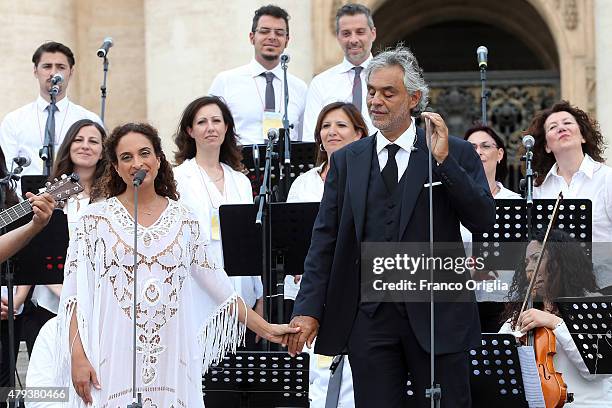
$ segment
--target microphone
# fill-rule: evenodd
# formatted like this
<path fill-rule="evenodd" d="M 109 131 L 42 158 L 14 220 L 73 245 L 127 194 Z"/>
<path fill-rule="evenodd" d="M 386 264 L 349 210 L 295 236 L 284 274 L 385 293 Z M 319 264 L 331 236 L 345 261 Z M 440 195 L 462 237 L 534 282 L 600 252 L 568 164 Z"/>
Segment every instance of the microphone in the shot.
<path fill-rule="evenodd" d="M 286 63 L 290 62 L 290 55 L 286 51 L 282 53 L 280 57 L 281 63 Z"/>
<path fill-rule="evenodd" d="M 535 140 L 533 136 L 531 135 L 525 135 L 522 139 L 522 143 L 524 147 L 528 150 L 532 149 L 535 143 Z"/>
<path fill-rule="evenodd" d="M 18 156 L 13 158 L 13 162 L 18 166 L 22 167 L 26 167 L 30 165 L 31 163 L 31 158 L 28 156 Z"/>
<path fill-rule="evenodd" d="M 64 79 L 63 75 L 61 73 L 57 73 L 52 76 L 51 80 L 50 80 L 52 85 L 58 85 L 62 83 L 63 83 Z"/>
<path fill-rule="evenodd" d="M 133 184 L 135 187 L 139 187 L 142 183 L 147 173 L 148 172 L 144 169 L 139 169 L 135 174 L 133 180 Z"/>
<path fill-rule="evenodd" d="M 267 133 L 267 136 L 268 140 L 272 140 L 274 142 L 278 140 L 279 136 L 279 134 L 278 129 L 274 128 L 270 128 Z"/>
<path fill-rule="evenodd" d="M 105 58 L 108 54 L 109 50 L 113 45 L 113 41 L 112 37 L 105 37 L 101 46 L 97 51 L 97 56 L 101 58 Z"/>
<path fill-rule="evenodd" d="M 488 49 L 484 46 L 479 46 L 477 49 L 477 53 L 478 65 L 480 69 L 486 69 L 487 67 L 488 55 Z"/>

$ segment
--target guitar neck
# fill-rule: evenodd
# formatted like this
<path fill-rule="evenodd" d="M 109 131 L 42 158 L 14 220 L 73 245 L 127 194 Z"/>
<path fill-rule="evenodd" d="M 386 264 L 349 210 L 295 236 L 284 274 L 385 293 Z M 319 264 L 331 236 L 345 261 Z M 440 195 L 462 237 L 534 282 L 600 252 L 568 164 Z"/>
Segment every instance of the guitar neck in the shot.
<path fill-rule="evenodd" d="M 15 205 L 0 213 L 0 229 L 11 223 L 28 214 L 32 211 L 32 207 L 29 201 L 27 200 Z"/>

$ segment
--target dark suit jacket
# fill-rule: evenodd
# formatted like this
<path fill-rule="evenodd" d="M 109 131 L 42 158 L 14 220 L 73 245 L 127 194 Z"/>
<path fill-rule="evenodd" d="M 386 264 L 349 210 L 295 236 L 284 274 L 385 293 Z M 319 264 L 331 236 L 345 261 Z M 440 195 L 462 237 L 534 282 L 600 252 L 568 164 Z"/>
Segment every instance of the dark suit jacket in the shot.
<path fill-rule="evenodd" d="M 376 137 L 367 137 L 344 147 L 333 154 L 318 215 L 314 225 L 311 243 L 305 262 L 300 290 L 295 302 L 293 314 L 315 317 L 320 324 L 315 351 L 322 355 L 338 355 L 345 349 L 359 305 L 360 293 L 360 247 L 363 235 L 368 183 Z M 434 240 L 440 242 L 461 242 L 459 222 L 473 232 L 487 232 L 495 222 L 495 204 L 489 190 L 481 161 L 471 145 L 461 139 L 449 137 L 449 156 L 442 164 L 433 166 L 434 181 L 442 181 L 442 186 L 434 187 Z M 428 151 L 423 130 L 417 129 L 416 150 L 411 152 L 405 175 L 407 179 L 403 197 L 399 235 L 402 242 L 427 242 L 429 238 L 429 202 L 427 189 L 423 185 L 428 182 Z M 436 355 L 466 350 L 479 344 L 480 332 L 477 310 L 474 303 L 436 304 L 436 323 L 435 327 Z M 406 303 L 407 315 L 415 335 L 424 350 L 429 351 L 429 303 Z"/>

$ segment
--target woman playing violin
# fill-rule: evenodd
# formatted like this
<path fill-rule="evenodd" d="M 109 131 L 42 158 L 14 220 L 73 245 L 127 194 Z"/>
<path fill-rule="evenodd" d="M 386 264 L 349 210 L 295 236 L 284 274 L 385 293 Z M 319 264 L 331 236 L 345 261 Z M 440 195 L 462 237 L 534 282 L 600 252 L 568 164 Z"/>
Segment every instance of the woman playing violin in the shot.
<path fill-rule="evenodd" d="M 508 296 L 510 301 L 506 306 L 505 317 L 506 321 L 499 333 L 511 333 L 519 330 L 523 335 L 534 329 L 545 327 L 553 331 L 556 338 L 556 353 L 553 358 L 555 370 L 561 373 L 569 392 L 575 396 L 571 408 L 612 407 L 612 376 L 590 374 L 554 302 L 557 297 L 582 297 L 594 294 L 598 290 L 592 264 L 578 243 L 566 233 L 559 230 L 551 230 L 544 254 L 542 251 L 543 233 L 538 233 L 533 241 L 528 244 L 524 262 L 515 274 Z M 540 256 L 542 259 L 532 292 L 535 304 L 540 304 L 541 308 L 532 308 L 520 313 L 521 305 Z"/>

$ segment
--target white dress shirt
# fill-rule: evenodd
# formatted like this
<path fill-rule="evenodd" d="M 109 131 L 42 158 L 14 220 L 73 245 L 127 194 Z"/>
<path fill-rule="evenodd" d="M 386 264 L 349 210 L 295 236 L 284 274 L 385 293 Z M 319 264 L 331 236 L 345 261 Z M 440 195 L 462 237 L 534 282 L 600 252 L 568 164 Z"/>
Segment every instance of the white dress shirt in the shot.
<path fill-rule="evenodd" d="M 30 157 L 32 163 L 22 171 L 22 175 L 41 175 L 43 171 L 43 162 L 39 156 L 39 151 L 44 142 L 45 130 L 48 114 L 45 109 L 50 104 L 39 95 L 35 101 L 7 114 L 0 126 L 0 145 L 4 153 L 8 170 L 11 169 L 13 158 L 21 155 Z M 70 101 L 67 96 L 56 103 L 58 110 L 55 114 L 55 133 L 54 150 L 56 154 L 71 124 L 82 119 L 89 119 L 102 124 L 100 118 L 94 113 Z"/>
<path fill-rule="evenodd" d="M 395 144 L 400 147 L 395 156 L 398 169 L 398 183 L 407 168 L 412 149 L 416 140 L 416 126 L 414 122 L 414 118 L 412 118 L 411 124 L 407 130 L 394 142 L 387 140 L 379 131 L 376 135 L 376 151 L 381 173 L 387 163 L 388 157 L 388 151 L 385 147 L 390 144 Z"/>
<path fill-rule="evenodd" d="M 534 198 L 541 198 L 556 199 L 561 190 L 565 199 L 590 199 L 592 203 L 592 240 L 594 244 L 592 252 L 595 271 L 599 286 L 603 288 L 612 285 L 612 169 L 606 165 L 595 161 L 586 153 L 582 162 L 577 172 L 573 176 L 568 186 L 563 177 L 558 174 L 558 167 L 555 162 L 540 186 L 534 187 L 533 194 Z"/>
<path fill-rule="evenodd" d="M 304 115 L 303 138 L 304 141 L 314 141 L 314 132 L 319 114 L 323 107 L 334 102 L 352 102 L 353 91 L 353 87 L 355 76 L 354 66 L 345 57 L 341 63 L 315 76 L 309 85 Z M 368 128 L 368 135 L 374 134 L 377 130 L 373 125 L 369 116 L 366 104 L 367 90 L 367 86 L 365 78 L 365 70 L 372 59 L 372 54 L 369 58 L 360 65 L 363 69 L 360 74 L 362 86 L 362 104 L 359 108 Z"/>
<path fill-rule="evenodd" d="M 264 143 L 262 122 L 265 105 L 266 79 L 261 74 L 269 71 L 274 74 L 273 85 L 275 97 L 275 111 L 282 115 L 284 110 L 283 72 L 280 63 L 272 70 L 267 70 L 254 59 L 249 64 L 230 70 L 219 73 L 213 81 L 208 94 L 222 97 L 229 107 L 234 119 L 240 144 L 244 146 L 251 144 L 259 144 Z M 294 126 L 291 132 L 291 140 L 301 140 L 302 123 L 307 87 L 305 82 L 288 72 L 288 83 L 289 97 L 288 118 L 290 123 Z"/>
<path fill-rule="evenodd" d="M 197 216 L 200 225 L 200 229 L 205 241 L 209 242 L 210 254 L 214 263 L 223 266 L 223 258 L 222 241 L 213 235 L 213 219 L 218 220 L 218 208 L 224 204 L 253 204 L 252 190 L 250 182 L 245 175 L 234 170 L 228 165 L 221 163 L 224 174 L 224 193 L 222 194 L 208 176 L 205 171 L 201 169 L 194 159 L 189 159 L 174 168 L 174 174 L 180 196 L 180 202 Z M 236 291 L 249 307 L 253 307 L 258 299 L 263 296 L 263 285 L 260 277 L 254 276 L 230 277 Z"/>
<path fill-rule="evenodd" d="M 310 350 L 305 345 L 303 351 L 310 355 L 309 388 L 308 396 L 310 401 L 309 408 L 325 408 L 328 386 L 331 372 L 330 367 L 333 358 L 326 356 L 315 354 L 314 349 L 315 340 Z M 345 355 L 345 359 L 342 371 L 342 375 L 337 408 L 355 408 L 352 372 L 348 357 Z"/>

